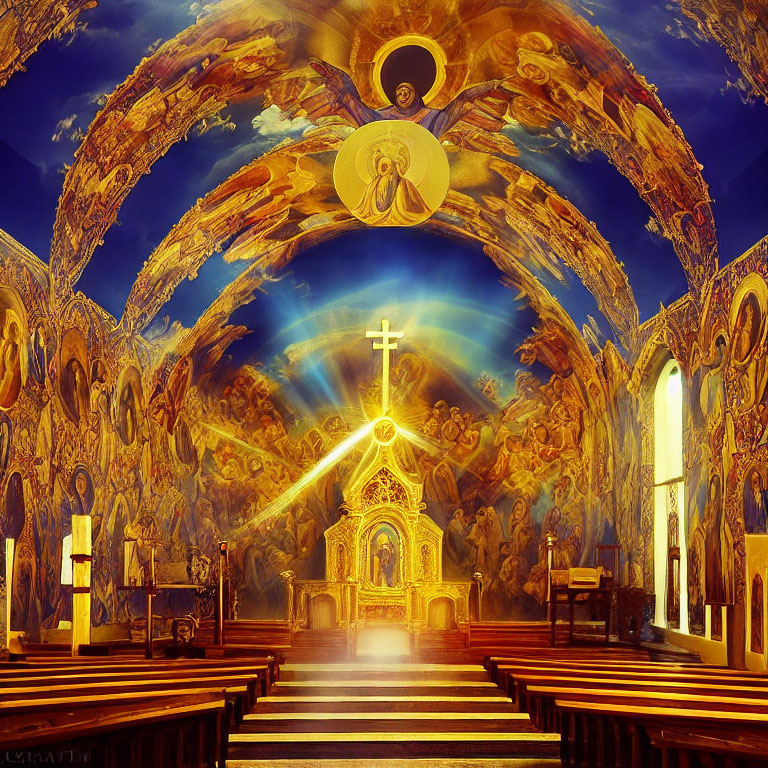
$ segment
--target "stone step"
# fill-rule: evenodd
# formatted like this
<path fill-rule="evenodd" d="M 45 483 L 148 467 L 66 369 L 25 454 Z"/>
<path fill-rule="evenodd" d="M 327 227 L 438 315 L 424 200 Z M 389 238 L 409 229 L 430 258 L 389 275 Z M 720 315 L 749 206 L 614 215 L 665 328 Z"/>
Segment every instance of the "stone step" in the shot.
<path fill-rule="evenodd" d="M 259 698 L 255 713 L 281 714 L 286 713 L 312 713 L 320 711 L 330 713 L 371 712 L 417 712 L 427 710 L 434 712 L 476 712 L 515 711 L 510 699 L 503 696 L 491 697 L 430 697 L 392 696 L 385 699 L 373 696 L 357 697 L 307 697 L 298 701 L 293 697 L 268 697 Z"/>
<path fill-rule="evenodd" d="M 322 759 L 345 758 L 368 759 L 386 757 L 396 757 L 405 759 L 420 758 L 454 757 L 458 754 L 465 758 L 486 757 L 556 757 L 560 751 L 560 735 L 531 732 L 503 733 L 468 731 L 397 732 L 391 730 L 378 732 L 306 733 L 236 733 L 230 735 L 230 760 L 263 759 Z"/>
<path fill-rule="evenodd" d="M 509 759 L 495 758 L 481 759 L 445 758 L 412 758 L 405 765 L 401 759 L 368 759 L 363 768 L 558 768 L 561 764 L 559 759 L 513 758 Z M 227 768 L 361 768 L 359 760 L 350 759 L 270 760 L 227 760 Z"/>
<path fill-rule="evenodd" d="M 496 696 L 501 692 L 496 685 L 489 681 L 433 680 L 425 681 L 420 679 L 382 680 L 376 679 L 364 680 L 351 680 L 279 681 L 271 686 L 269 696 L 293 696 L 297 697 L 318 696 L 396 696 L 404 695 L 421 696 Z"/>
<path fill-rule="evenodd" d="M 284 664 L 281 669 L 281 681 L 286 682 L 329 680 L 361 680 L 370 684 L 374 675 L 377 684 L 383 681 L 410 679 L 417 675 L 420 680 L 450 680 L 484 682 L 488 680 L 487 672 L 481 665 L 415 664 L 393 664 L 390 669 L 380 664 L 354 663 L 356 664 Z"/>
<path fill-rule="evenodd" d="M 325 712 L 287 713 L 280 714 L 254 713 L 246 716 L 239 729 L 239 733 L 332 732 L 422 732 L 433 731 L 456 732 L 468 731 L 483 732 L 535 731 L 526 712 L 498 711 L 488 712 L 399 712 L 383 711 L 338 713 Z"/>

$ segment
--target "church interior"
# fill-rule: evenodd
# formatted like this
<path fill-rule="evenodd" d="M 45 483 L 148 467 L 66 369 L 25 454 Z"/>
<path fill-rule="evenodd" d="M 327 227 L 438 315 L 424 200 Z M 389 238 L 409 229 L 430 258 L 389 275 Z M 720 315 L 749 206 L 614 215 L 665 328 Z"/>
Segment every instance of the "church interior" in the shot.
<path fill-rule="evenodd" d="M 768 766 L 768 121 L 768 8 L 762 0 L 141 0 L 8 0 L 0 7 L 0 479 L 0 765 L 222 768 L 544 768 L 548 766 Z"/>

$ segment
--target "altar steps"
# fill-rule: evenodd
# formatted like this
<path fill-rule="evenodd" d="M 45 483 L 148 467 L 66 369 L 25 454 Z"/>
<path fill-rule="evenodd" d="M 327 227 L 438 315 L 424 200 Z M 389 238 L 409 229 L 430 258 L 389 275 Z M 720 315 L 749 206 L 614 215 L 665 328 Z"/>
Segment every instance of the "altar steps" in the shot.
<path fill-rule="evenodd" d="M 409 664 L 286 664 L 282 667 L 282 677 L 258 703 L 230 739 L 229 768 L 264 765 L 277 766 L 276 760 L 307 761 L 320 768 L 326 760 L 329 768 L 358 761 L 356 768 L 373 768 L 380 762 L 396 768 L 449 767 L 453 759 L 462 758 L 462 768 L 470 768 L 469 760 L 478 760 L 477 768 L 558 766 L 559 735 L 535 732 L 527 715 L 516 711 L 514 705 L 489 680 L 483 667 L 470 665 Z M 542 762 L 529 762 L 530 758 L 547 759 Z"/>
<path fill-rule="evenodd" d="M 270 693 L 274 695 L 290 695 L 298 698 L 316 696 L 330 697 L 361 696 L 390 696 L 411 695 L 440 697 L 445 696 L 460 696 L 464 697 L 485 696 L 490 692 L 499 693 L 496 685 L 488 680 L 481 681 L 416 677 L 412 675 L 401 679 L 376 678 L 376 685 L 372 687 L 370 679 L 313 680 L 309 681 L 286 681 L 282 679 L 272 686 Z"/>
<path fill-rule="evenodd" d="M 338 664 L 333 667 L 343 679 L 369 681 L 374 673 L 378 681 L 405 680 L 411 678 L 416 674 L 429 673 L 429 680 L 453 680 L 485 682 L 489 679 L 486 670 L 477 665 L 400 663 L 396 666 L 368 663 L 353 663 L 349 664 Z M 324 664 L 285 665 L 281 673 L 281 681 L 286 682 L 328 680 L 328 665 Z"/>
<path fill-rule="evenodd" d="M 291 648 L 285 652 L 286 658 L 290 663 L 314 662 L 341 663 L 347 661 L 350 655 L 346 630 L 332 629 L 311 629 L 313 630 L 296 631 L 293 635 Z"/>
<path fill-rule="evenodd" d="M 283 760 L 227 760 L 227 768 L 402 768 L 406 766 L 410 768 L 558 768 L 561 764 L 559 759 L 516 758 L 508 759 L 493 758 L 487 759 L 422 758 L 405 761 L 398 759 L 367 759 L 363 766 L 355 759 L 321 759 L 297 760 L 293 759 Z"/>

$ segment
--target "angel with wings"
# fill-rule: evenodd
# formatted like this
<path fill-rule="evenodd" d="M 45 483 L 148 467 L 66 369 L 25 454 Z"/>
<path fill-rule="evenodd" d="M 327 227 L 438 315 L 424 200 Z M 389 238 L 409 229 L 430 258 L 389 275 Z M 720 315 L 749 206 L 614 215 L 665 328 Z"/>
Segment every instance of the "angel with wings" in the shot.
<path fill-rule="evenodd" d="M 466 89 L 441 110 L 428 107 L 424 104 L 423 96 L 414 84 L 406 81 L 398 84 L 394 90 L 393 104 L 380 110 L 373 109 L 363 102 L 355 85 L 349 75 L 342 70 L 319 59 L 311 59 L 310 66 L 325 79 L 327 95 L 333 109 L 343 109 L 357 126 L 380 120 L 405 120 L 418 123 L 428 130 L 438 139 L 462 118 L 466 112 L 472 109 L 474 100 L 487 94 L 501 84 L 500 80 L 489 81 Z"/>

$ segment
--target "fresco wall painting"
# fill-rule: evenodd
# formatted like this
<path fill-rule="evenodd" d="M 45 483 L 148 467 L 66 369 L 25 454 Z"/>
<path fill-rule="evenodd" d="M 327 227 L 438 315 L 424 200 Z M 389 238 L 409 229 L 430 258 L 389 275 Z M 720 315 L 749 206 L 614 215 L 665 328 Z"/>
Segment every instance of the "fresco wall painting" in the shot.
<path fill-rule="evenodd" d="M 310 581 L 326 572 L 323 533 L 345 515 L 344 496 L 365 453 L 356 445 L 307 486 L 296 485 L 377 414 L 380 387 L 365 345 L 317 338 L 346 373 L 345 386 L 322 408 L 299 407 L 287 376 L 277 375 L 267 359 L 232 363 L 225 354 L 248 330 L 231 319 L 266 283 L 280 279 L 298 252 L 357 227 L 423 224 L 434 236 L 480 246 L 533 324 L 506 353 L 518 363 L 513 382 L 499 382 L 478 370 L 469 385 L 447 359 L 427 355 L 417 339 L 402 344 L 393 360 L 391 415 L 416 438 L 402 460 L 423 485 L 425 511 L 444 532 L 444 578 L 482 579 L 482 615 L 489 619 L 543 618 L 547 587 L 546 542 L 553 539 L 556 569 L 593 564 L 596 543 L 620 545 L 618 582 L 654 591 L 654 561 L 670 564 L 670 624 L 689 624 L 692 633 L 719 635 L 722 610 L 738 664 L 750 614 L 748 536 L 766 535 L 768 444 L 768 244 L 765 240 L 719 272 L 713 213 L 700 165 L 654 89 L 596 26 L 565 6 L 537 1 L 496 14 L 476 3 L 405 5 L 393 20 L 388 3 L 348 4 L 346 15 L 284 2 L 267 5 L 226 0 L 146 57 L 107 98 L 65 174 L 48 265 L 0 231 L 0 526 L 3 538 L 15 538 L 10 627 L 34 640 L 69 619 L 70 596 L 60 574 L 73 513 L 91 515 L 94 552 L 92 622 L 137 632 L 143 619 L 138 590 L 153 559 L 164 580 L 214 581 L 219 540 L 230 541 L 233 613 L 245 619 L 286 616 L 285 572 Z M 114 318 L 74 287 L 128 195 L 157 160 L 201 121 L 221 119 L 222 108 L 255 101 L 309 121 L 306 133 L 245 164 L 194 204 L 145 260 L 120 317 Z M 503 128 L 513 123 L 564 136 L 569 144 L 608 158 L 651 209 L 654 227 L 672 243 L 691 292 L 642 325 L 626 271 L 594 224 L 541 178 L 511 162 L 520 152 Z M 669 497 L 668 547 L 677 547 L 681 570 L 675 575 L 669 552 L 654 552 L 653 386 L 660 362 L 671 356 L 680 364 L 685 384 L 683 493 Z M 217 249 L 245 267 L 188 329 L 175 324 L 158 333 L 152 322 L 183 280 L 193 278 Z M 580 329 L 552 291 L 575 273 L 614 335 L 606 340 L 592 316 Z M 384 589 L 397 583 L 398 542 L 382 527 L 371 542 L 370 578 Z M 740 34 L 722 42 L 759 89 L 759 68 Z M 163 623 L 202 607 L 181 591 L 158 602 Z M 40 41 L 32 38 L 1 74 L 6 80 Z M 334 48 L 312 32 L 322 24 L 347 41 Z M 698 23 L 717 38 L 709 5 Z M 764 647 L 764 629 L 753 633 L 751 648 Z M 40 34 L 61 32 L 49 19 Z"/>

